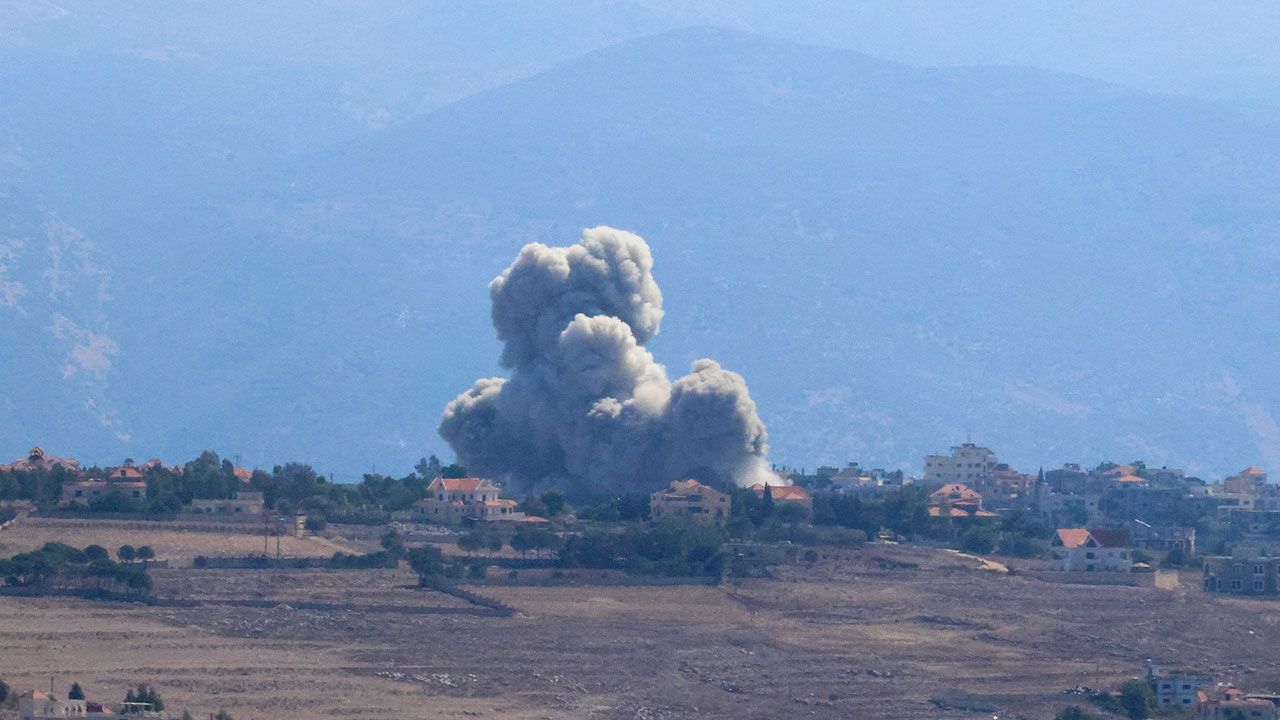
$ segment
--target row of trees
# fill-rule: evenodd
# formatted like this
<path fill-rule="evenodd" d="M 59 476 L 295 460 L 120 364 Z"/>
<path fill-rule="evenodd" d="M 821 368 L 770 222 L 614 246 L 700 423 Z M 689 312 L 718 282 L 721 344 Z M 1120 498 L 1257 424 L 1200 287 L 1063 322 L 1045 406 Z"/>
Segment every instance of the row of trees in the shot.
<path fill-rule="evenodd" d="M 726 536 L 722 530 L 708 524 L 662 522 L 653 526 L 631 525 L 620 529 L 592 530 L 566 539 L 559 553 L 560 563 L 566 567 L 576 567 L 624 570 L 635 574 L 673 576 L 719 576 L 726 566 L 727 556 L 723 548 Z"/>
<path fill-rule="evenodd" d="M 10 586 L 41 588 L 60 586 L 89 590 L 106 590 L 138 595 L 148 595 L 153 584 L 143 566 L 129 563 L 118 563 L 110 560 L 106 550 L 96 545 L 82 550 L 60 543 L 50 542 L 35 551 L 18 554 L 0 561 L 0 583 Z"/>

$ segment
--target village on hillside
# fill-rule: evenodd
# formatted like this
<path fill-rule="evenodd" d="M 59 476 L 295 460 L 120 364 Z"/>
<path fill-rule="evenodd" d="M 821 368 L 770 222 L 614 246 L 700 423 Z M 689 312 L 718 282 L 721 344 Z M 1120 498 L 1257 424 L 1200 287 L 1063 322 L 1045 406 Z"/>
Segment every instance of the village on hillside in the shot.
<path fill-rule="evenodd" d="M 1001 462 L 993 450 L 969 442 L 923 459 L 921 475 L 850 464 L 807 470 L 775 466 L 774 481 L 736 488 L 708 478 L 678 478 L 650 493 L 574 499 L 552 490 L 514 495 L 494 479 L 469 476 L 464 468 L 429 458 L 401 479 L 371 474 L 355 485 L 336 485 L 308 466 L 291 462 L 268 471 L 241 468 L 209 452 L 181 465 L 151 460 L 98 468 L 35 447 L 0 470 L 0 598 L 63 597 L 98 603 L 140 602 L 160 608 L 289 606 L 322 613 L 359 609 L 363 600 L 404 612 L 464 612 L 500 618 L 520 611 L 497 595 L 517 587 L 734 587 L 744 582 L 774 583 L 798 573 L 839 574 L 874 555 L 879 567 L 908 569 L 949 558 L 1002 583 L 1027 582 L 1128 602 L 1186 595 L 1280 598 L 1280 493 L 1259 467 L 1208 480 L 1138 462 L 1064 466 L 1026 472 Z M 1207 718 L 1277 718 L 1276 697 L 1231 666 L 1178 670 L 1194 660 L 1164 656 L 1097 690 L 1091 683 L 1039 688 L 1043 694 L 1066 693 L 1066 711 L 1114 713 L 1138 693 L 1153 712 L 1175 708 Z M 145 693 L 169 693 L 162 677 L 121 678 L 119 703 L 76 692 L 41 691 L 34 680 L 67 674 L 22 666 L 11 658 L 0 665 L 0 679 L 21 720 L 60 717 L 178 717 Z M 284 573 L 346 573 L 356 586 L 326 581 L 325 591 L 286 586 L 247 594 L 235 587 L 262 570 Z M 419 606 L 427 590 L 452 610 Z M 415 579 L 399 591 L 385 582 L 408 573 Z M 357 577 L 379 578 L 361 599 Z M 956 705 L 955 695 L 932 697 L 935 706 Z"/>

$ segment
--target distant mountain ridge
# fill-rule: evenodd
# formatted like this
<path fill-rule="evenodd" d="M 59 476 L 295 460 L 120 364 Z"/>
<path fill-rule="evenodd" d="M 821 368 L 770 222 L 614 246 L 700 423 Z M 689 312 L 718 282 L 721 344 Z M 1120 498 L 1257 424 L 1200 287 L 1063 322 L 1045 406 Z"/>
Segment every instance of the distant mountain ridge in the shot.
<path fill-rule="evenodd" d="M 695 357 L 710 356 L 745 375 L 769 432 L 775 460 L 799 465 L 859 459 L 866 465 L 918 466 L 921 456 L 972 434 L 1018 465 L 1140 457 L 1214 474 L 1252 463 L 1280 465 L 1280 436 L 1268 410 L 1280 404 L 1280 382 L 1268 352 L 1280 335 L 1274 271 L 1280 204 L 1274 194 L 1280 142 L 1273 119 L 1222 104 L 1147 95 L 1076 77 L 1019 68 L 925 69 L 728 31 L 700 28 L 629 41 L 377 132 L 275 166 L 177 156 L 171 175 L 151 178 L 158 194 L 129 197 L 124 211 L 79 218 L 74 208 L 108 206 L 120 187 L 83 187 L 56 199 L 58 214 L 91 237 L 117 275 L 104 322 L 118 348 L 104 382 L 130 440 L 86 434 L 90 449 L 53 447 L 56 452 L 185 456 L 206 445 L 253 463 L 303 459 L 350 477 L 363 470 L 404 471 L 419 455 L 444 449 L 432 433 L 441 407 L 476 376 L 497 372 L 485 285 L 527 241 L 569 242 L 585 227 L 604 223 L 638 232 L 651 243 L 668 313 L 654 353 L 681 373 Z M 0 373 L 31 378 L 34 395 L 0 386 L 0 447 L 21 451 L 64 422 L 70 439 L 93 419 L 31 407 L 49 380 L 33 376 L 31 357 L 4 355 Z M 179 135 L 164 140 L 178 154 L 219 144 Z M 5 335 L 22 326 L 0 307 Z M 127 166 L 118 179 L 147 173 Z"/>

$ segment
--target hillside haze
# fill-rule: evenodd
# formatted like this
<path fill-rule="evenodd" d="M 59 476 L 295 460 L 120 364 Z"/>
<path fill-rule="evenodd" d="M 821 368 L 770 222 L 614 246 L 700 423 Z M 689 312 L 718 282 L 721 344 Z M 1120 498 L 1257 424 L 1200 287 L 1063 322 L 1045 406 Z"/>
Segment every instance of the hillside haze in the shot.
<path fill-rule="evenodd" d="M 1146 459 L 1212 474 L 1252 463 L 1280 466 L 1280 429 L 1269 414 L 1280 398 L 1268 352 L 1276 343 L 1277 128 L 1270 118 L 1225 104 L 1148 95 L 1081 78 L 1015 67 L 928 69 L 882 62 L 859 54 L 704 28 L 628 41 L 378 131 L 324 125 L 314 111 L 323 94 L 303 76 L 273 75 L 264 87 L 187 66 L 169 85 L 150 83 L 150 74 L 175 72 L 170 65 L 87 69 L 108 79 L 101 93 L 126 80 L 151 90 L 105 117 L 74 117 L 79 98 L 30 96 L 3 111 L 0 164 L 5 219 L 0 244 L 0 332 L 13 339 L 0 358 L 0 447 L 15 455 L 37 441 L 88 460 L 157 455 L 179 460 L 208 445 L 252 464 L 303 458 L 346 479 L 364 471 L 405 472 L 420 455 L 447 450 L 433 431 L 445 402 L 496 367 L 486 284 L 529 241 L 563 244 L 599 223 L 635 231 L 651 244 L 668 315 L 650 349 L 678 375 L 706 355 L 745 375 L 770 434 L 774 461 L 919 465 L 921 455 L 973 435 L 1028 471 L 1040 462 Z M 257 136 L 240 119 L 250 110 L 269 120 Z M 57 286 L 48 270 L 57 263 L 75 282 Z M 30 108 L 61 123 L 34 122 Z"/>

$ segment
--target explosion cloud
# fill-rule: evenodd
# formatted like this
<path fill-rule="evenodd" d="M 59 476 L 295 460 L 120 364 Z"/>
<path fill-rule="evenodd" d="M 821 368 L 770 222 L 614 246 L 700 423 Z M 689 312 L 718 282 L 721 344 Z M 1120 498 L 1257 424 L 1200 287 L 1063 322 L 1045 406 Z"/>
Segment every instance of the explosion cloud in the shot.
<path fill-rule="evenodd" d="M 661 292 L 652 275 L 652 258 L 646 242 L 635 234 L 603 226 L 585 230 L 581 241 L 564 248 L 533 243 L 524 247 L 511 265 L 490 284 L 493 324 L 503 345 L 502 364 L 511 370 L 511 378 L 483 378 L 445 407 L 439 433 L 454 449 L 460 462 L 476 473 L 504 477 L 529 486 L 552 485 L 580 494 L 652 490 L 672 480 L 690 476 L 745 485 L 774 478 L 766 465 L 767 435 L 743 378 L 707 358 L 694 362 L 691 373 L 672 382 L 644 345 L 657 334 L 664 314 Z"/>

